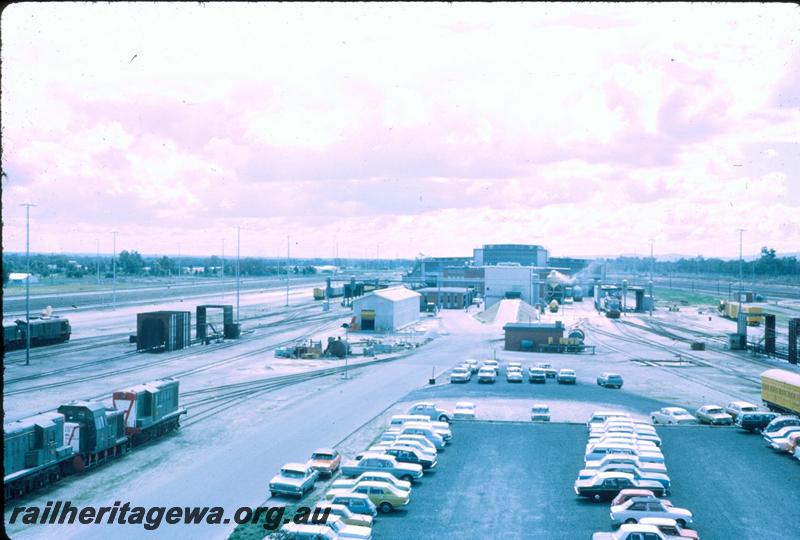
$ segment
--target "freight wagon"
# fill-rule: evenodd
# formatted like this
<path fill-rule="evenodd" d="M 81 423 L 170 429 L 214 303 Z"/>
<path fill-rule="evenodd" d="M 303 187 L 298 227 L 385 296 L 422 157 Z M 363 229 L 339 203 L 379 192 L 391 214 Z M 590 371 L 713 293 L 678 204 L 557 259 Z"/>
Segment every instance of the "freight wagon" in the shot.
<path fill-rule="evenodd" d="M 746 315 L 746 323 L 750 326 L 760 326 L 762 317 L 764 315 L 762 307 L 754 306 L 743 306 L 742 310 Z M 718 309 L 723 317 L 734 320 L 738 320 L 739 306 L 738 302 L 736 302 L 721 300 L 719 304 Z"/>
<path fill-rule="evenodd" d="M 338 287 L 331 287 L 328 291 L 327 298 L 333 298 L 340 297 L 344 296 L 344 286 Z M 326 298 L 326 288 L 313 288 L 313 295 L 315 300 L 322 300 Z"/>
<path fill-rule="evenodd" d="M 30 337 L 31 347 L 35 347 L 69 341 L 71 333 L 71 327 L 68 320 L 57 317 L 41 318 L 30 318 Z M 27 336 L 26 331 L 27 326 L 24 320 L 17 320 L 12 324 L 3 325 L 3 334 L 4 350 L 12 350 L 26 347 Z"/>
<path fill-rule="evenodd" d="M 179 382 L 171 379 L 155 381 L 114 393 L 114 407 L 109 408 L 99 401 L 73 401 L 59 407 L 57 412 L 44 413 L 4 425 L 4 492 L 6 501 L 59 480 L 62 476 L 79 473 L 127 453 L 130 448 L 179 427 L 178 418 L 187 412 L 178 406 Z"/>
<path fill-rule="evenodd" d="M 800 415 L 800 374 L 779 369 L 771 369 L 761 373 L 761 395 L 764 405 L 773 411 L 782 413 Z"/>

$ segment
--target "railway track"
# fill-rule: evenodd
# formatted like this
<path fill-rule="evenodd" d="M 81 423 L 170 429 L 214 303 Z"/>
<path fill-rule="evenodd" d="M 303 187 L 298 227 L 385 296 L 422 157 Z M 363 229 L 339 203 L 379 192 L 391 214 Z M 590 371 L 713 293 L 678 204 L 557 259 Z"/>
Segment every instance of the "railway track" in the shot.
<path fill-rule="evenodd" d="M 259 348 L 215 361 L 187 370 L 167 375 L 178 377 L 202 371 L 251 356 L 256 356 L 302 339 L 306 339 L 333 320 L 342 318 L 342 314 L 332 313 L 322 315 L 314 314 L 304 317 L 300 317 L 300 312 L 296 312 L 292 317 L 257 326 L 256 328 L 277 328 L 281 331 L 290 331 L 307 325 L 317 319 L 322 319 L 321 324 L 312 328 L 299 337 L 294 337 L 274 345 Z M 194 355 L 199 354 L 196 349 L 188 348 L 167 357 L 139 364 L 70 379 L 28 386 L 22 388 L 4 389 L 4 396 L 10 396 L 30 392 L 58 388 L 117 375 L 129 373 L 172 362 Z M 6 387 L 21 382 L 73 371 L 100 364 L 109 362 L 110 358 L 95 361 L 32 375 L 6 380 Z M 244 340 L 240 339 L 208 345 L 203 349 L 202 353 L 211 352 L 241 344 Z M 136 355 L 135 350 L 112 359 L 118 359 Z M 257 338 L 267 337 L 277 332 L 272 332 Z"/>

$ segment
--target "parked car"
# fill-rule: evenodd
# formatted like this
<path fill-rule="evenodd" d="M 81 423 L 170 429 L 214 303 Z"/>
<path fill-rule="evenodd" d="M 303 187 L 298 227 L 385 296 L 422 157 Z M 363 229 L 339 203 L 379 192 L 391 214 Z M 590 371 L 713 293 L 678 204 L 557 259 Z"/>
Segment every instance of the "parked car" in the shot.
<path fill-rule="evenodd" d="M 666 499 L 658 499 L 652 491 L 641 489 L 625 489 L 620 491 L 618 495 L 612 499 L 611 506 L 617 506 L 622 504 L 633 497 L 650 497 L 654 499 L 662 501 L 666 506 L 672 506 L 672 503 Z"/>
<path fill-rule="evenodd" d="M 789 436 L 789 441 L 787 445 L 786 450 L 789 454 L 794 455 L 796 449 L 800 444 L 800 436 L 797 434 L 793 434 Z"/>
<path fill-rule="evenodd" d="M 759 412 L 757 413 L 741 413 L 737 418 L 735 422 L 736 425 L 741 428 L 751 432 L 756 431 L 760 431 L 767 427 L 778 415 L 777 413 L 769 412 Z"/>
<path fill-rule="evenodd" d="M 615 532 L 597 532 L 592 535 L 592 540 L 671 540 L 665 535 L 654 525 L 629 524 L 623 525 Z"/>
<path fill-rule="evenodd" d="M 634 497 L 620 505 L 611 507 L 610 516 L 613 524 L 636 523 L 642 518 L 651 517 L 658 517 L 675 519 L 678 525 L 682 527 L 692 524 L 693 517 L 691 512 L 687 509 L 664 505 L 661 501 L 648 497 L 642 498 L 638 497 Z"/>
<path fill-rule="evenodd" d="M 452 432 L 447 422 L 431 421 L 429 417 L 425 415 L 409 414 L 404 415 L 392 415 L 388 428 L 389 431 L 398 431 L 405 425 L 409 423 L 421 423 L 429 426 L 437 433 L 443 437 L 446 441 L 452 439 Z"/>
<path fill-rule="evenodd" d="M 639 524 L 644 525 L 651 525 L 657 527 L 668 538 L 683 538 L 699 540 L 699 536 L 697 531 L 680 526 L 675 519 L 663 517 L 644 517 L 639 520 Z"/>
<path fill-rule="evenodd" d="M 401 445 L 396 445 L 394 446 L 383 450 L 383 453 L 394 456 L 398 462 L 405 463 L 413 463 L 421 465 L 424 471 L 435 468 L 437 464 L 437 459 L 435 455 L 425 454 L 415 449 L 408 447 L 404 447 Z"/>
<path fill-rule="evenodd" d="M 436 454 L 438 450 L 434 443 L 424 436 L 411 434 L 399 434 L 393 440 L 400 442 L 415 442 L 421 446 L 422 446 L 425 451 Z"/>
<path fill-rule="evenodd" d="M 495 383 L 497 375 L 495 369 L 489 366 L 484 366 L 479 369 L 478 374 L 478 383 Z"/>
<path fill-rule="evenodd" d="M 412 482 L 421 478 L 423 474 L 421 465 L 416 464 L 400 463 L 392 455 L 365 453 L 360 460 L 348 460 L 342 463 L 341 468 L 341 474 L 344 476 L 357 476 L 365 472 L 388 472 L 400 479 Z"/>
<path fill-rule="evenodd" d="M 452 370 L 450 374 L 450 383 L 468 383 L 471 379 L 472 373 L 470 369 L 463 367 L 459 367 Z"/>
<path fill-rule="evenodd" d="M 329 515 L 325 523 L 325 525 L 337 533 L 342 540 L 372 540 L 372 532 L 371 527 L 358 526 L 346 524 L 339 516 Z"/>
<path fill-rule="evenodd" d="M 369 448 L 369 452 L 383 453 L 385 449 L 395 447 L 400 447 L 413 449 L 432 459 L 436 458 L 437 454 L 435 447 L 428 447 L 423 445 L 419 440 L 396 439 L 391 441 L 383 441 Z"/>
<path fill-rule="evenodd" d="M 377 515 L 377 508 L 374 503 L 370 500 L 368 496 L 358 493 L 349 492 L 345 494 L 335 496 L 330 499 L 330 502 L 335 505 L 342 505 L 347 507 L 352 513 L 367 515 L 373 517 Z"/>
<path fill-rule="evenodd" d="M 758 406 L 754 404 L 748 402 L 740 401 L 731 401 L 726 407 L 726 412 L 731 415 L 734 420 L 736 420 L 739 414 L 746 413 L 752 413 L 761 412 Z"/>
<path fill-rule="evenodd" d="M 630 474 L 637 480 L 650 480 L 659 482 L 668 491 L 671 486 L 671 482 L 669 476 L 662 472 L 643 471 L 633 464 L 608 464 L 599 469 L 589 469 L 585 468 L 579 471 L 578 478 L 581 479 L 591 478 L 596 475 L 605 472 L 624 472 Z"/>
<path fill-rule="evenodd" d="M 692 424 L 696 423 L 696 419 L 689 412 L 682 408 L 676 407 L 666 407 L 652 413 L 651 414 L 651 418 L 654 424 L 668 424 L 677 425 Z"/>
<path fill-rule="evenodd" d="M 455 403 L 454 415 L 453 413 L 454 419 L 469 419 L 474 420 L 476 417 L 476 407 L 474 403 L 470 402 L 462 402 L 464 401 Z"/>
<path fill-rule="evenodd" d="M 592 461 L 598 461 L 610 454 L 624 454 L 636 457 L 638 456 L 637 448 L 629 444 L 601 444 L 593 447 L 585 452 L 585 463 Z"/>
<path fill-rule="evenodd" d="M 638 456 L 633 456 L 624 454 L 620 455 L 616 454 L 609 454 L 602 459 L 595 461 L 590 461 L 585 463 L 584 468 L 589 469 L 601 469 L 608 464 L 630 464 L 634 465 L 643 471 L 666 473 L 666 466 L 662 463 L 657 463 L 647 462 L 639 460 Z"/>
<path fill-rule="evenodd" d="M 445 439 L 430 426 L 425 424 L 412 423 L 408 423 L 403 425 L 398 434 L 403 435 L 421 435 L 425 437 L 434 444 L 437 450 L 444 449 L 446 443 Z"/>
<path fill-rule="evenodd" d="M 271 479 L 269 483 L 269 489 L 272 496 L 281 495 L 279 494 L 301 497 L 313 489 L 315 483 L 318 478 L 319 474 L 316 470 L 306 464 L 296 463 L 288 463 L 281 468 L 280 472 Z"/>
<path fill-rule="evenodd" d="M 338 470 L 341 463 L 341 456 L 337 450 L 325 448 L 315 450 L 308 462 L 308 466 L 318 471 L 320 475 L 330 477 Z"/>
<path fill-rule="evenodd" d="M 556 378 L 558 372 L 548 363 L 537 363 L 536 366 L 537 367 L 545 370 L 546 376 L 548 378 Z"/>
<path fill-rule="evenodd" d="M 608 419 L 613 418 L 622 418 L 629 419 L 631 414 L 619 411 L 594 411 L 591 416 L 587 423 L 587 429 L 597 425 L 601 425 L 605 423 Z"/>
<path fill-rule="evenodd" d="M 280 530 L 284 538 L 290 538 L 293 540 L 341 540 L 342 537 L 338 535 L 335 531 L 326 525 L 298 524 L 290 522 L 283 525 Z"/>
<path fill-rule="evenodd" d="M 791 437 L 795 434 L 800 433 L 800 426 L 787 426 L 772 434 L 764 437 L 768 445 L 776 450 L 785 451 L 787 450 L 791 441 Z"/>
<path fill-rule="evenodd" d="M 660 447 L 649 441 L 640 441 L 632 438 L 616 437 L 605 437 L 597 440 L 591 440 L 587 442 L 586 449 L 587 453 L 597 446 L 607 445 L 623 445 L 632 447 L 638 452 L 646 452 L 661 453 Z"/>
<path fill-rule="evenodd" d="M 545 370 L 541 368 L 535 367 L 530 367 L 528 370 L 528 379 L 530 383 L 546 383 L 547 376 Z"/>
<path fill-rule="evenodd" d="M 373 524 L 373 518 L 371 515 L 361 514 L 353 512 L 346 506 L 339 504 L 333 504 L 327 501 L 317 502 L 315 506 L 315 512 L 317 508 L 322 512 L 328 511 L 330 515 L 338 516 L 345 524 L 350 525 L 366 527 L 372 528 Z"/>
<path fill-rule="evenodd" d="M 558 372 L 557 381 L 560 384 L 576 384 L 576 374 L 574 369 L 563 368 Z"/>
<path fill-rule="evenodd" d="M 354 478 L 344 478 L 334 481 L 325 498 L 332 499 L 339 493 L 331 493 L 335 490 L 339 490 L 343 493 L 351 490 L 361 482 L 365 481 L 376 482 L 381 482 L 389 484 L 402 491 L 411 491 L 412 487 L 410 482 L 399 479 L 390 473 L 384 472 L 365 472 Z"/>
<path fill-rule="evenodd" d="M 513 369 L 509 368 L 507 371 L 507 382 L 512 383 L 510 382 L 515 382 L 522 383 L 524 379 L 523 374 L 521 370 Z"/>
<path fill-rule="evenodd" d="M 507 364 L 507 369 L 515 369 L 520 371 L 524 370 L 521 362 L 515 361 L 509 361 Z"/>
<path fill-rule="evenodd" d="M 733 422 L 733 417 L 729 414 L 721 407 L 717 405 L 706 405 L 698 408 L 695 414 L 700 424 L 721 425 L 731 425 Z"/>
<path fill-rule="evenodd" d="M 639 488 L 647 489 L 652 491 L 658 496 L 664 496 L 664 488 L 659 482 L 642 480 L 636 480 L 629 474 L 617 472 L 610 472 L 606 473 L 601 473 L 589 479 L 580 479 L 575 481 L 574 488 L 576 495 L 593 499 L 597 501 L 605 499 L 608 500 L 614 498 L 622 489 Z"/>
<path fill-rule="evenodd" d="M 762 431 L 762 434 L 771 434 L 787 426 L 795 426 L 800 425 L 800 418 L 793 415 L 779 415 L 772 420 Z"/>
<path fill-rule="evenodd" d="M 623 377 L 619 374 L 608 372 L 603 372 L 597 378 L 597 385 L 610 388 L 621 388 L 624 382 Z"/>
<path fill-rule="evenodd" d="M 465 361 L 465 365 L 466 363 L 470 368 L 470 369 L 473 374 L 477 373 L 477 372 L 479 368 L 479 364 L 478 360 L 470 359 Z"/>
<path fill-rule="evenodd" d="M 661 439 L 657 434 L 643 431 L 628 431 L 627 429 L 619 427 L 612 427 L 605 431 L 594 431 L 590 432 L 589 440 L 592 441 L 601 439 L 605 437 L 628 437 L 638 441 L 646 441 L 651 442 L 657 446 L 661 446 Z"/>
<path fill-rule="evenodd" d="M 531 421 L 545 422 L 549 422 L 551 418 L 549 406 L 545 404 L 539 403 L 535 403 L 531 408 Z"/>
<path fill-rule="evenodd" d="M 482 367 L 490 367 L 495 370 L 495 375 L 499 374 L 500 367 L 499 366 L 499 362 L 495 360 L 487 360 L 483 362 Z"/>
<path fill-rule="evenodd" d="M 421 402 L 415 404 L 409 409 L 408 414 L 415 415 L 426 415 L 431 421 L 449 422 L 451 418 L 452 414 L 445 410 L 437 407 L 435 402 Z"/>
<path fill-rule="evenodd" d="M 410 492 L 406 492 L 398 490 L 390 485 L 372 482 L 365 482 L 353 489 L 353 493 L 359 493 L 368 496 L 381 512 L 387 513 L 392 511 L 396 508 L 409 504 L 410 500 Z"/>

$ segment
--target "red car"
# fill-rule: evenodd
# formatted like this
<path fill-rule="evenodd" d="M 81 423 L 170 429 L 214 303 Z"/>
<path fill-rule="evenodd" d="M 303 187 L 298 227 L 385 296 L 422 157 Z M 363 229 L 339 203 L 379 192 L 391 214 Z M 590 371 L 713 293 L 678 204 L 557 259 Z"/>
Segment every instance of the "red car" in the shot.
<path fill-rule="evenodd" d="M 657 498 L 653 491 L 645 489 L 623 489 L 618 494 L 611 502 L 611 506 L 621 505 L 628 500 L 634 497 L 652 497 Z M 666 506 L 672 506 L 672 503 L 668 500 L 664 499 L 660 499 L 664 504 Z"/>

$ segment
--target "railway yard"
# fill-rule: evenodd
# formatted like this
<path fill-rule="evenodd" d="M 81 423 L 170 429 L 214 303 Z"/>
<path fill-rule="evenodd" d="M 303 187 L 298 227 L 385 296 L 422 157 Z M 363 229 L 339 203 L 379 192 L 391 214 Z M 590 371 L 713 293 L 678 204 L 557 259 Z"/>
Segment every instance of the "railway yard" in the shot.
<path fill-rule="evenodd" d="M 413 501 L 405 508 L 376 518 L 374 538 L 460 538 L 459 527 L 469 526 L 477 538 L 586 538 L 599 531 L 611 531 L 607 505 L 576 497 L 572 487 L 586 439 L 586 422 L 595 410 L 612 409 L 649 422 L 651 412 L 673 405 L 692 411 L 706 404 L 724 405 L 737 400 L 761 404 L 760 374 L 768 369 L 798 370 L 784 361 L 725 349 L 725 336 L 731 323 L 700 307 L 685 307 L 679 313 L 657 308 L 652 318 L 638 313 L 611 320 L 595 312 L 591 302 L 574 303 L 547 317 L 583 331 L 595 354 L 526 353 L 503 350 L 501 325 L 480 323 L 475 310 L 444 310 L 421 319 L 412 329 L 419 346 L 388 354 L 339 358 L 290 359 L 274 357 L 277 348 L 306 339 L 319 340 L 340 335 L 351 310 L 334 302 L 327 311 L 311 298 L 312 284 L 298 283 L 290 290 L 288 307 L 284 290 L 275 287 L 241 294 L 242 337 L 155 355 L 138 353 L 127 338 L 140 305 L 136 301 L 109 311 L 87 310 L 69 315 L 74 334 L 69 342 L 31 350 L 31 366 L 24 366 L 24 350 L 5 354 L 4 404 L 7 423 L 55 409 L 72 399 L 111 400 L 113 391 L 166 377 L 180 381 L 180 406 L 186 410 L 180 429 L 82 474 L 76 474 L 19 497 L 20 505 L 67 499 L 74 504 L 104 506 L 122 498 L 142 506 L 268 506 L 296 504 L 285 496 L 269 496 L 268 479 L 287 462 L 305 462 L 317 447 L 332 447 L 348 460 L 378 442 L 393 415 L 406 413 L 415 402 L 432 402 L 449 412 L 461 401 L 475 405 L 475 420 L 451 420 L 452 442 L 440 453 L 438 466 L 413 487 Z M 800 463 L 787 454 L 770 450 L 760 436 L 732 426 L 693 426 L 658 427 L 671 477 L 670 501 L 694 512 L 694 526 L 703 538 L 754 538 L 783 535 L 786 523 L 800 519 Z M 137 527 L 115 525 L 58 527 L 7 522 L 7 531 L 13 538 L 75 538 L 138 537 Z M 147 533 L 158 537 L 261 537 L 263 527 L 231 524 L 170 525 Z M 577 374 L 576 385 L 507 383 L 509 362 L 528 366 L 545 362 L 553 369 L 572 368 Z M 467 358 L 497 359 L 500 367 L 495 384 L 450 384 L 449 372 Z M 623 389 L 606 389 L 594 383 L 597 375 L 610 370 L 624 378 Z M 530 408 L 537 403 L 549 406 L 550 423 L 530 422 Z M 323 499 L 331 481 L 323 480 L 301 500 L 305 505 Z M 186 298 L 152 305 L 171 310 L 201 299 Z M 690 350 L 690 342 L 704 339 L 707 350 Z"/>

